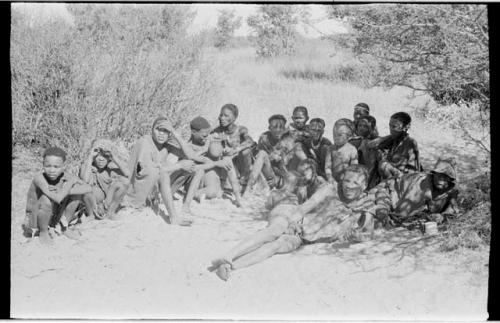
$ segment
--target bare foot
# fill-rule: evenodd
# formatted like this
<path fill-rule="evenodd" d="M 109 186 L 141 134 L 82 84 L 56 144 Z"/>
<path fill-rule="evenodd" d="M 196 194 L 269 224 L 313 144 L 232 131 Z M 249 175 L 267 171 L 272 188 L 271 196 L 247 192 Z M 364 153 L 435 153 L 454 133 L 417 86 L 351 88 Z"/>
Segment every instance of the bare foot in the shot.
<path fill-rule="evenodd" d="M 45 232 L 40 232 L 39 236 L 40 242 L 41 244 L 46 245 L 53 245 L 54 243 L 53 239 L 50 236 L 48 232 L 49 231 L 43 231 Z"/>
<path fill-rule="evenodd" d="M 68 229 L 64 231 L 64 234 L 67 238 L 75 240 L 80 240 L 82 236 L 81 232 L 77 229 L 71 228 L 73 229 Z"/>
<path fill-rule="evenodd" d="M 215 272 L 216 274 L 221 280 L 226 281 L 228 280 L 230 274 L 231 268 L 231 266 L 230 265 L 226 263 L 227 264 L 223 264 L 218 267 Z"/>
<path fill-rule="evenodd" d="M 189 226 L 191 225 L 193 221 L 181 216 L 175 217 L 170 216 L 170 224 L 184 226 Z"/>

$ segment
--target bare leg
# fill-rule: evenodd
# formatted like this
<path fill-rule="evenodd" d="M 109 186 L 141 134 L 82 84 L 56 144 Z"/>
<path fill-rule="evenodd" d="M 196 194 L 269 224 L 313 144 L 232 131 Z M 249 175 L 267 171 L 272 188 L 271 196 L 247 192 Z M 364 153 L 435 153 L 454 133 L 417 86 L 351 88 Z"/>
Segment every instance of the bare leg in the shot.
<path fill-rule="evenodd" d="M 48 232 L 49 224 L 53 214 L 53 203 L 47 196 L 43 195 L 38 201 L 37 216 L 37 221 L 38 225 L 40 242 L 43 244 L 53 244 L 53 241 Z"/>
<path fill-rule="evenodd" d="M 302 242 L 301 237 L 294 235 L 290 235 L 286 234 L 281 236 L 276 240 L 263 245 L 259 248 L 236 259 L 233 263 L 232 269 L 234 270 L 250 266 L 257 263 L 261 262 L 266 259 L 276 254 L 288 253 L 295 250 L 301 246 Z"/>
<path fill-rule="evenodd" d="M 82 201 L 82 197 L 77 197 L 75 196 L 67 205 L 64 211 L 64 217 L 66 224 L 65 223 L 66 228 L 64 232 L 65 236 L 71 239 L 79 239 L 81 236 L 80 231 L 76 230 L 69 229 L 69 224 L 76 216 L 76 211 L 78 207 Z"/>
<path fill-rule="evenodd" d="M 290 235 L 286 234 L 279 237 L 279 238 L 271 242 L 263 244 L 258 248 L 236 259 L 232 264 L 226 263 L 222 263 L 215 270 L 218 277 L 225 281 L 229 278 L 230 271 L 233 270 L 239 269 L 253 265 L 263 261 L 268 258 L 276 254 L 287 253 L 297 249 L 302 243 L 301 238 L 295 235 Z"/>
<path fill-rule="evenodd" d="M 240 186 L 235 169 L 231 167 L 231 169 L 227 171 L 227 173 L 228 179 L 231 185 L 235 198 L 236 206 L 241 207 L 242 205 L 242 200 L 240 190 Z"/>
<path fill-rule="evenodd" d="M 221 180 L 215 169 L 211 169 L 206 172 L 204 177 L 205 189 L 206 199 L 218 198 L 222 196 L 222 189 L 220 181 L 222 181 Z"/>
<path fill-rule="evenodd" d="M 187 192 L 185 198 L 183 205 L 183 210 L 187 212 L 190 212 L 190 205 L 198 190 L 199 190 L 200 184 L 205 174 L 205 170 L 200 169 L 195 172 L 193 179 L 192 177 L 192 179 Z"/>
<path fill-rule="evenodd" d="M 169 215 L 171 224 L 176 224 L 186 226 L 191 224 L 191 222 L 185 219 L 181 219 L 174 207 L 173 202 L 173 198 L 171 189 L 170 184 L 170 175 L 167 173 L 160 174 L 159 185 L 160 193 Z"/>
<path fill-rule="evenodd" d="M 234 163 L 237 168 L 240 175 L 240 183 L 244 184 L 246 187 L 246 182 L 247 182 L 251 167 L 252 167 L 252 153 L 250 148 L 248 148 L 241 151 L 240 152 L 234 159 Z"/>
<path fill-rule="evenodd" d="M 231 263 L 235 259 L 244 255 L 258 248 L 264 244 L 271 242 L 277 239 L 286 232 L 289 225 L 288 220 L 280 217 L 281 218 L 275 218 L 271 224 L 267 227 L 246 238 L 239 243 L 228 252 L 225 255 L 222 259 L 223 259 Z M 221 259 L 213 261 L 213 264 L 217 263 Z"/>
<path fill-rule="evenodd" d="M 89 193 L 91 194 L 85 194 L 83 197 L 83 201 L 85 205 L 88 215 L 91 219 L 97 218 L 100 217 L 96 214 L 97 204 L 95 197 L 93 193 Z"/>
<path fill-rule="evenodd" d="M 127 192 L 129 188 L 129 183 L 125 184 L 124 184 L 116 191 L 115 191 L 108 209 L 108 215 L 111 219 L 115 218 L 115 215 L 116 211 L 120 205 Z"/>
<path fill-rule="evenodd" d="M 261 150 L 262 151 L 259 151 L 256 157 L 250 173 L 247 185 L 248 190 L 252 189 L 255 184 L 257 180 L 259 175 L 263 168 L 267 154 L 265 151 Z"/>

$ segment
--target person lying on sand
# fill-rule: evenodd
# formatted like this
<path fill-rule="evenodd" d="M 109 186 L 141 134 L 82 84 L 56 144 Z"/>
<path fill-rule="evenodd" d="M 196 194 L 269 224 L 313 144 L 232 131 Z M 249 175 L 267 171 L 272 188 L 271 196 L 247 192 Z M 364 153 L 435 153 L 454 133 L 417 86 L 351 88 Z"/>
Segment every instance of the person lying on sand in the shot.
<path fill-rule="evenodd" d="M 406 174 L 398 178 L 394 178 L 384 181 L 377 186 L 377 199 L 376 197 L 377 208 L 376 217 L 379 222 L 386 227 L 392 227 L 414 216 L 421 217 L 440 223 L 444 221 L 446 217 L 450 217 L 455 215 L 459 212 L 457 203 L 458 191 L 456 187 L 456 177 L 455 162 L 453 158 L 439 158 L 431 172 L 422 172 Z"/>
<path fill-rule="evenodd" d="M 33 237 L 38 230 L 40 242 L 44 244 L 53 244 L 53 239 L 50 233 L 59 222 L 61 224 L 64 234 L 70 238 L 77 239 L 80 235 L 79 231 L 70 229 L 69 223 L 77 217 L 77 210 L 83 200 L 88 211 L 92 206 L 90 202 L 92 188 L 77 177 L 69 173 L 65 170 L 66 152 L 60 148 L 56 147 L 52 147 L 45 150 L 43 154 L 43 170 L 35 176 L 27 193 L 26 218 L 23 227 L 30 230 Z"/>
<path fill-rule="evenodd" d="M 374 196 L 364 192 L 368 177 L 366 170 L 362 165 L 354 165 L 348 167 L 345 171 L 338 189 L 331 184 L 324 185 L 308 200 L 303 205 L 298 205 L 298 198 L 293 196 L 297 182 L 297 177 L 294 172 L 289 172 L 286 177 L 287 183 L 283 189 L 273 191 L 266 203 L 266 208 L 272 208 L 269 214 L 268 226 L 242 241 L 223 256 L 212 261 L 212 265 L 208 270 L 213 271 L 223 280 L 227 280 L 231 271 L 246 267 L 262 261 L 276 254 L 287 253 L 297 249 L 304 243 L 331 242 L 344 238 L 356 241 L 361 241 L 368 238 L 361 233 L 367 230 L 371 237 L 373 232 Z"/>
<path fill-rule="evenodd" d="M 236 206 L 241 207 L 242 203 L 239 183 L 231 157 L 223 157 L 223 148 L 221 142 L 217 140 L 212 140 L 209 145 L 208 149 L 207 156 L 212 162 L 201 164 L 195 166 L 195 174 L 190 184 L 183 206 L 183 212 L 190 213 L 190 204 L 193 198 L 200 200 L 205 198 L 210 199 L 222 197 L 223 193 L 222 184 L 228 179 L 231 185 L 233 193 L 235 197 L 235 202 Z"/>
<path fill-rule="evenodd" d="M 113 198 L 122 195 L 126 190 L 129 173 L 124 161 L 117 158 L 111 151 L 111 147 L 107 147 L 93 146 L 88 157 L 82 164 L 80 174 L 81 179 L 92 187 L 91 201 L 92 209 L 88 210 L 89 217 L 100 219 L 104 218 Z M 117 166 L 114 167 L 109 166 L 112 162 Z"/>

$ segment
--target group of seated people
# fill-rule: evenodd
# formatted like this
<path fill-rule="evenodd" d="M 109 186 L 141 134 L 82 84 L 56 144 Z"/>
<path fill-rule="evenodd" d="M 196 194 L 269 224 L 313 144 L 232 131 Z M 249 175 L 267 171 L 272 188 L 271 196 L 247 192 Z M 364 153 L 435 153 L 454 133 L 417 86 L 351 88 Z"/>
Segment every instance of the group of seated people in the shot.
<path fill-rule="evenodd" d="M 439 223 L 458 212 L 455 163 L 453 159 L 440 158 L 431 171 L 425 172 L 421 164 L 417 143 L 408 134 L 412 118 L 405 112 L 394 113 L 389 120 L 389 135 L 379 136 L 375 118 L 371 115 L 368 104 L 360 103 L 354 107 L 353 120 L 343 118 L 336 121 L 333 127 L 333 143 L 324 137 L 325 121 L 319 117 L 309 120 L 308 109 L 303 106 L 294 107 L 290 125 L 284 115 L 276 114 L 268 118 L 268 130 L 261 134 L 257 143 L 250 136 L 247 127 L 235 124 L 239 111 L 235 104 L 225 104 L 220 110 L 218 127 L 212 127 L 204 117 L 197 117 L 190 121 L 191 136 L 186 142 L 165 117 L 159 117 L 153 122 L 151 135 L 145 135 L 136 141 L 126 161 L 118 157 L 111 147 L 93 145 L 87 159 L 81 164 L 79 177 L 65 171 L 66 152 L 57 146 L 46 149 L 43 155 L 43 169 L 33 180 L 28 192 L 24 231 L 27 236 L 38 236 L 43 244 L 52 244 L 54 235 L 61 234 L 78 239 L 81 233 L 76 224 L 93 219 L 120 219 L 124 207 L 138 208 L 149 207 L 171 224 L 189 226 L 196 218 L 189 209 L 193 199 L 199 201 L 228 196 L 236 206 L 241 207 L 247 195 L 253 192 L 257 183 L 262 180 L 270 189 L 265 205 L 268 210 L 268 227 L 245 239 L 223 256 L 213 261 L 211 268 L 222 279 L 227 280 L 230 271 L 251 265 L 278 253 L 289 252 L 304 244 L 319 242 L 331 242 L 346 238 L 356 241 L 372 238 L 374 227 L 390 228 L 417 214 Z M 182 210 L 174 208 L 174 198 L 183 195 Z M 166 213 L 160 208 L 160 200 L 165 205 Z"/>

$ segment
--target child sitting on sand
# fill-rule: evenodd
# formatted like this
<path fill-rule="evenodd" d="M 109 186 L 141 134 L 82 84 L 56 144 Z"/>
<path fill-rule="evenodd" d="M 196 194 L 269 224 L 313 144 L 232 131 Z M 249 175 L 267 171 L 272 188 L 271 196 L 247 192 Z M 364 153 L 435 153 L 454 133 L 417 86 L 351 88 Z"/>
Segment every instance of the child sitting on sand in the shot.
<path fill-rule="evenodd" d="M 415 215 L 424 216 L 429 220 L 441 223 L 445 218 L 445 216 L 452 216 L 458 214 L 458 208 L 457 201 L 458 191 L 455 183 L 456 179 L 455 162 L 451 157 L 446 159 L 439 159 L 431 172 L 427 173 L 422 172 L 407 174 L 384 181 L 375 188 L 377 190 L 376 197 L 377 209 L 376 218 L 385 226 L 390 227 L 402 222 Z"/>
<path fill-rule="evenodd" d="M 125 162 L 116 157 L 111 151 L 111 147 L 105 147 L 104 142 L 100 141 L 94 145 L 87 159 L 82 163 L 80 175 L 81 179 L 92 187 L 91 201 L 93 208 L 88 211 L 91 218 L 96 218 L 101 219 L 105 217 L 105 213 L 108 209 L 113 198 L 121 195 L 126 191 L 129 174 Z M 111 167 L 111 163 L 115 163 L 116 167 Z"/>
<path fill-rule="evenodd" d="M 358 153 L 355 147 L 348 142 L 353 133 L 351 128 L 345 123 L 345 119 L 341 119 L 334 123 L 333 132 L 334 145 L 330 146 L 325 161 L 325 171 L 328 182 L 332 184 L 336 181 L 340 181 L 340 176 L 345 168 L 351 165 L 358 164 Z"/>
<path fill-rule="evenodd" d="M 255 151 L 254 150 L 255 159 L 249 178 L 247 188 L 244 193 L 251 191 L 257 180 L 260 173 L 262 172 L 270 188 L 274 188 L 277 184 L 277 176 L 275 170 L 279 166 L 275 160 L 271 160 L 270 157 L 274 150 L 276 150 L 280 141 L 281 136 L 286 130 L 286 119 L 283 115 L 278 114 L 271 116 L 268 120 L 268 128 L 269 130 L 261 134 L 258 141 Z"/>
<path fill-rule="evenodd" d="M 239 184 L 235 170 L 232 161 L 230 157 L 223 157 L 223 148 L 221 142 L 217 140 L 210 141 L 207 153 L 207 157 L 213 162 L 206 163 L 195 166 L 195 174 L 190 184 L 183 206 L 183 212 L 190 213 L 190 204 L 193 198 L 200 201 L 205 198 L 210 199 L 217 198 L 221 198 L 223 194 L 223 188 L 221 184 L 228 179 L 232 187 L 233 193 L 235 197 L 235 204 L 240 208 L 242 202 Z"/>
<path fill-rule="evenodd" d="M 212 131 L 214 138 L 221 141 L 224 148 L 224 155 L 232 157 L 241 184 L 244 188 L 247 183 L 249 174 L 252 166 L 252 149 L 255 143 L 249 134 L 246 127 L 237 125 L 235 122 L 238 116 L 238 109 L 236 105 L 228 103 L 221 107 L 219 118 L 219 126 Z"/>
<path fill-rule="evenodd" d="M 327 138 L 323 137 L 325 125 L 325 121 L 320 118 L 314 118 L 310 121 L 308 129 L 310 133 L 311 137 L 304 142 L 305 151 L 309 158 L 313 160 L 316 164 L 315 168 L 316 168 L 318 175 L 322 177 L 326 180 L 327 179 L 325 171 L 325 161 L 327 153 L 329 148 L 333 144 Z"/>
<path fill-rule="evenodd" d="M 368 185 L 368 190 L 376 186 L 380 181 L 380 177 L 378 167 L 379 162 L 381 158 L 381 154 L 378 150 L 369 148 L 369 142 L 379 137 L 375 133 L 376 125 L 376 119 L 372 116 L 367 115 L 359 117 L 357 124 L 357 132 L 359 136 L 351 139 L 350 142 L 357 147 L 358 151 L 358 160 L 359 164 L 365 165 L 367 168 L 369 176 Z M 359 141 L 355 145 L 353 141 Z"/>
<path fill-rule="evenodd" d="M 372 140 L 368 146 L 373 149 L 379 149 L 382 155 L 379 165 L 379 172 L 383 179 L 400 176 L 405 173 L 416 172 L 421 170 L 419 159 L 419 152 L 417 142 L 409 136 L 407 132 L 411 124 L 411 117 L 405 112 L 399 112 L 392 115 L 389 123 L 390 135 Z"/>
<path fill-rule="evenodd" d="M 75 176 L 65 171 L 66 152 L 57 147 L 52 147 L 45 150 L 43 154 L 43 171 L 35 176 L 27 193 L 26 220 L 24 226 L 25 228 L 29 227 L 33 237 L 38 230 L 41 244 L 52 244 L 53 240 L 49 231 L 49 227 L 53 228 L 60 222 L 65 235 L 71 238 L 79 238 L 79 231 L 69 229 L 69 223 L 77 217 L 77 209 L 83 199 L 88 210 L 91 209 L 90 199 L 92 188 Z"/>
<path fill-rule="evenodd" d="M 296 142 L 304 143 L 311 138 L 308 128 L 307 121 L 309 120 L 308 111 L 306 107 L 302 106 L 298 106 L 293 109 L 292 117 L 292 121 L 293 121 L 290 125 L 290 131 L 293 137 Z"/>

